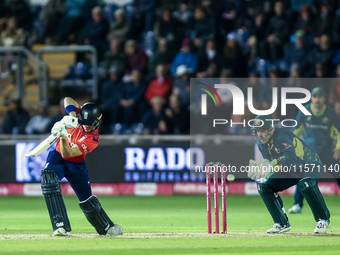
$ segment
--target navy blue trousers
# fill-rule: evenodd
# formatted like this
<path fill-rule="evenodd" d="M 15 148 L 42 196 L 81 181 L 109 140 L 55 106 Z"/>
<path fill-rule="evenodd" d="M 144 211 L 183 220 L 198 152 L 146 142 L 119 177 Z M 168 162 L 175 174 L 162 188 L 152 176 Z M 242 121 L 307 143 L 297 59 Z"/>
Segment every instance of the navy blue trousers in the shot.
<path fill-rule="evenodd" d="M 90 197 L 92 194 L 88 173 L 85 161 L 78 163 L 71 162 L 63 159 L 60 154 L 56 150 L 52 150 L 48 155 L 45 167 L 45 169 L 53 170 L 57 175 L 60 180 L 65 177 L 69 182 L 71 186 L 75 192 L 79 200 L 79 201 L 83 201 Z"/>

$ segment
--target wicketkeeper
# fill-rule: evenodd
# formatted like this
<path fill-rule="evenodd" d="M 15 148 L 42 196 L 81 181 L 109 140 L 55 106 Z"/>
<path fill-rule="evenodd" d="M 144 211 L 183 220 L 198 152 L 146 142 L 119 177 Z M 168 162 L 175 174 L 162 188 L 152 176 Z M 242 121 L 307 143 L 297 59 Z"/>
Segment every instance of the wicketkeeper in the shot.
<path fill-rule="evenodd" d="M 87 167 L 85 162 L 86 154 L 91 152 L 98 146 L 99 140 L 98 128 L 101 121 L 102 115 L 96 104 L 92 103 L 86 103 L 81 107 L 72 98 L 66 97 L 64 101 L 65 110 L 69 114 L 60 121 L 54 124 L 51 133 L 60 133 L 61 135 L 54 150 L 49 153 L 45 167 L 42 171 L 41 176 L 41 182 L 42 192 L 45 198 L 53 229 L 53 236 L 70 236 L 71 228 L 62 194 L 60 188 L 60 180 L 65 177 L 69 182 L 76 194 L 80 202 L 79 204 L 81 209 L 90 223 L 100 235 L 122 235 L 123 231 L 122 227 L 113 223 L 105 212 L 98 200 L 97 196 L 93 195 L 91 190 Z"/>
<path fill-rule="evenodd" d="M 315 234 L 326 233 L 330 223 L 330 214 L 323 197 L 319 190 L 317 181 L 321 173 L 321 168 L 322 164 L 316 152 L 312 149 L 302 140 L 287 129 L 283 128 L 277 128 L 271 115 L 264 116 L 256 116 L 252 131 L 257 140 L 257 144 L 261 152 L 264 159 L 262 162 L 258 162 L 250 160 L 250 171 L 248 175 L 252 180 L 256 179 L 258 191 L 274 221 L 273 227 L 266 232 L 269 233 L 282 233 L 291 230 L 291 226 L 285 213 L 282 200 L 277 193 L 286 189 L 296 184 L 298 189 L 305 197 L 312 211 L 317 224 L 314 232 Z M 273 161 L 275 162 L 274 173 L 272 170 Z"/>

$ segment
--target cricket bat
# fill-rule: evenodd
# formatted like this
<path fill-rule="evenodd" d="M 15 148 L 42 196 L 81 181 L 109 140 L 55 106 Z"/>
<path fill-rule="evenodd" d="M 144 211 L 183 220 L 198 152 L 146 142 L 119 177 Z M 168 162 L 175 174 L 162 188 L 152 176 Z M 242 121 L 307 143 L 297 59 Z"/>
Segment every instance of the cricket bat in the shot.
<path fill-rule="evenodd" d="M 45 151 L 54 143 L 58 140 L 61 134 L 62 133 L 57 132 L 53 134 L 52 134 L 43 141 L 35 148 L 30 152 L 27 155 L 26 153 L 26 158 L 38 156 L 39 155 Z"/>

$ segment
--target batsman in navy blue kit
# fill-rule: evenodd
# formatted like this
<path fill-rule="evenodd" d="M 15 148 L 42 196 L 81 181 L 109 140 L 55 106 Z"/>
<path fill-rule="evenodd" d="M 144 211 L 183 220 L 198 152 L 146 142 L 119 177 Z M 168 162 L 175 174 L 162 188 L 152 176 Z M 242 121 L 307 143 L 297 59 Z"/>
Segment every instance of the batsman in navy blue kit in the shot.
<path fill-rule="evenodd" d="M 71 231 L 71 226 L 68 217 L 67 212 L 60 188 L 60 180 L 65 177 L 69 182 L 78 197 L 80 207 L 87 219 L 100 235 L 122 235 L 123 231 L 122 227 L 112 222 L 102 207 L 97 197 L 92 194 L 88 172 L 85 161 L 86 155 L 95 149 L 99 143 L 99 139 L 98 128 L 101 121 L 102 115 L 97 105 L 93 103 L 86 103 L 80 107 L 72 98 L 66 97 L 64 101 L 65 110 L 69 114 L 60 121 L 55 123 L 51 131 L 52 134 L 58 133 L 60 136 L 55 149 L 48 154 L 46 164 L 41 174 L 41 182 L 42 192 L 44 196 L 49 213 L 53 229 L 53 236 L 69 236 Z"/>
<path fill-rule="evenodd" d="M 314 234 L 325 234 L 330 224 L 330 214 L 323 197 L 318 187 L 318 179 L 321 173 L 319 168 L 322 164 L 316 152 L 292 132 L 285 128 L 278 128 L 272 116 L 267 115 L 256 117 L 252 129 L 257 142 L 258 147 L 264 159 L 261 163 L 250 159 L 248 177 L 257 180 L 257 187 L 258 191 L 274 221 L 273 227 L 266 232 L 270 234 L 277 234 L 286 232 L 292 229 L 284 209 L 282 200 L 278 193 L 296 184 L 299 190 L 305 197 L 312 211 L 314 218 L 317 223 Z"/>
<path fill-rule="evenodd" d="M 298 124 L 292 131 L 298 136 L 302 135 L 304 140 L 310 147 L 314 149 L 321 159 L 323 166 L 323 170 L 329 172 L 336 180 L 340 188 L 339 166 L 340 162 L 340 118 L 332 107 L 325 105 L 326 95 L 324 91 L 321 87 L 317 87 L 312 90 L 312 103 L 304 107 L 313 114 L 310 116 L 306 116 L 300 110 L 297 116 L 296 120 Z M 304 198 L 301 192 L 296 188 L 294 199 L 294 205 L 287 211 L 290 213 L 301 213 Z M 337 142 L 334 147 L 334 136 L 337 136 Z"/>

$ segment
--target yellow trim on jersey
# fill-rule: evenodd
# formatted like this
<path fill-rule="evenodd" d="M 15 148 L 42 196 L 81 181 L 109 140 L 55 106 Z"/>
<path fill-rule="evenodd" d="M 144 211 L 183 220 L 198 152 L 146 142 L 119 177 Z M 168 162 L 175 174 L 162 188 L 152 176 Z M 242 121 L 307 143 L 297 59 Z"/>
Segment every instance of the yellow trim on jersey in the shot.
<path fill-rule="evenodd" d="M 298 138 L 294 137 L 293 140 L 293 145 L 295 149 L 295 152 L 296 156 L 302 159 L 304 158 L 304 147 L 302 143 Z"/>
<path fill-rule="evenodd" d="M 324 109 L 320 112 L 322 113 L 316 114 L 313 110 L 313 105 L 311 102 L 311 107 L 310 107 L 313 114 L 313 115 L 318 116 L 322 115 L 325 111 L 326 109 L 326 105 L 324 105 Z"/>
<path fill-rule="evenodd" d="M 304 123 L 302 122 L 299 127 L 294 130 L 293 132 L 296 136 L 300 137 L 300 136 L 302 132 L 303 130 L 304 132 Z"/>
<path fill-rule="evenodd" d="M 336 134 L 337 138 L 337 141 L 336 146 L 335 146 L 337 150 L 340 150 L 340 133 L 338 129 L 333 125 L 331 125 L 330 129 L 331 133 L 330 131 L 330 136 L 333 140 L 333 138 Z"/>

